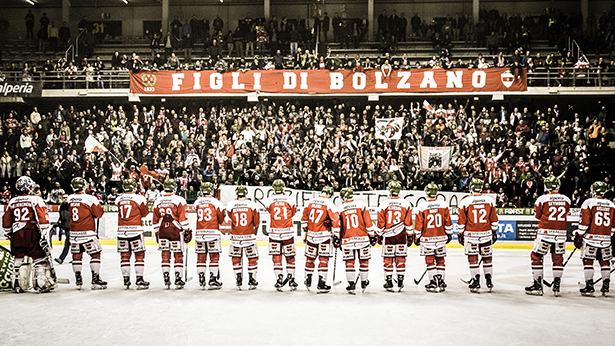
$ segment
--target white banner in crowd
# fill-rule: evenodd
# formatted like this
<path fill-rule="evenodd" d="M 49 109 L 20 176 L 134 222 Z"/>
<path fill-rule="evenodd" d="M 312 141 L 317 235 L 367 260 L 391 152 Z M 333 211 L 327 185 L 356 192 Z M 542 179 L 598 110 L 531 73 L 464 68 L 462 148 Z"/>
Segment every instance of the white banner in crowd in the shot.
<path fill-rule="evenodd" d="M 393 140 L 397 140 L 401 138 L 404 121 L 404 117 L 396 118 L 375 119 L 375 126 L 376 129 L 375 134 L 375 139 Z"/>
<path fill-rule="evenodd" d="M 452 153 L 453 148 L 451 146 L 441 147 L 431 147 L 419 146 L 419 154 L 421 170 L 430 171 L 444 171 L 448 169 L 451 161 Z"/>

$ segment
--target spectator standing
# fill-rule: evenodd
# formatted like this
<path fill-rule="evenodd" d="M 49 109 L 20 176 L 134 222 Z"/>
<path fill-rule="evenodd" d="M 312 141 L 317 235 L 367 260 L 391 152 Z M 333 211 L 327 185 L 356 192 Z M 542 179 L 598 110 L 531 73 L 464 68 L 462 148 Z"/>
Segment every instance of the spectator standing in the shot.
<path fill-rule="evenodd" d="M 321 24 L 322 26 L 322 30 L 324 34 L 324 42 L 328 42 L 328 34 L 330 27 L 330 19 L 327 12 L 325 12 L 324 15 L 324 17 Z"/>
<path fill-rule="evenodd" d="M 35 20 L 32 10 L 29 9 L 25 17 L 25 23 L 27 32 L 26 33 L 26 39 L 34 39 L 33 28 L 34 28 Z"/>

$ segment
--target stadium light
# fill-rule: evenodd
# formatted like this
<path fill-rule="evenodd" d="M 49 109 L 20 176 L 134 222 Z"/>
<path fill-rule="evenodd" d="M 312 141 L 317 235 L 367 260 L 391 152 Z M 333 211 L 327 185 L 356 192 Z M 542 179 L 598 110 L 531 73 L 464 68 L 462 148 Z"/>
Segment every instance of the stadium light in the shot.
<path fill-rule="evenodd" d="M 128 0 L 121 0 L 126 4 L 128 4 Z"/>
<path fill-rule="evenodd" d="M 27 0 L 25 1 L 31 5 L 35 5 L 34 1 L 30 0 Z"/>

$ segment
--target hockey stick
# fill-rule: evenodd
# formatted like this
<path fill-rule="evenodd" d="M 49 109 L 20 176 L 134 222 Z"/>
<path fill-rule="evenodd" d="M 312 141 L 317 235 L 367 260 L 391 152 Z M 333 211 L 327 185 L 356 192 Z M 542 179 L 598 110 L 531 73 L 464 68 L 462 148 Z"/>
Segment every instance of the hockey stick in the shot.
<path fill-rule="evenodd" d="M 40 223 L 36 209 L 33 202 L 31 206 L 32 206 L 38 227 L 39 225 L 39 230 L 41 237 L 39 241 L 39 245 L 45 253 L 45 260 L 49 267 L 49 271 L 51 276 L 55 283 L 62 284 L 68 284 L 70 283 L 69 279 L 65 278 L 58 278 L 56 274 L 53 262 L 50 246 L 51 240 L 47 241 L 42 232 L 40 232 Z"/>
<path fill-rule="evenodd" d="M 595 285 L 603 279 L 601 276 L 599 279 L 594 282 L 594 286 Z M 614 268 L 610 270 L 610 273 L 613 273 L 615 270 L 615 268 Z"/>
<path fill-rule="evenodd" d="M 184 243 L 185 244 L 184 265 L 184 278 L 186 283 L 192 280 L 193 278 L 187 276 L 188 268 L 188 256 L 189 250 L 188 252 L 187 244 Z M 182 243 L 184 240 L 184 238 L 183 233 L 182 231 L 181 239 Z"/>
<path fill-rule="evenodd" d="M 422 280 L 425 275 L 426 275 L 427 271 L 427 269 L 425 269 L 425 270 L 418 280 L 416 279 L 414 279 L 414 283 L 417 285 L 419 285 L 419 284 Z"/>
<path fill-rule="evenodd" d="M 333 278 L 333 286 L 335 286 L 341 284 L 341 280 L 337 281 L 335 280 L 336 276 L 337 258 L 338 253 L 338 249 L 334 247 L 335 249 L 334 261 Z"/>
<path fill-rule="evenodd" d="M 472 278 L 471 279 L 467 281 L 461 278 L 460 279 L 463 283 L 468 284 L 471 282 Z M 480 266 L 483 260 L 482 256 L 478 264 L 479 269 L 480 271 Z"/>
<path fill-rule="evenodd" d="M 563 269 L 567 264 L 575 252 L 576 252 L 577 248 L 575 247 L 564 263 L 562 269 L 563 271 Z M 543 284 L 547 286 L 548 287 L 552 287 L 552 282 L 550 283 L 543 279 Z"/>

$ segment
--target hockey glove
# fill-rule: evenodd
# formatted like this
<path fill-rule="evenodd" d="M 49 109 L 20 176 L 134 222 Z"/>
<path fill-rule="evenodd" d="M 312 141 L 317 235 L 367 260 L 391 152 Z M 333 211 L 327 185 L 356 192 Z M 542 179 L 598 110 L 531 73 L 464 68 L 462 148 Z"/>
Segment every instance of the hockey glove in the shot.
<path fill-rule="evenodd" d="M 576 235 L 575 233 L 574 241 L 573 241 L 575 248 L 580 249 L 582 248 L 583 244 L 583 237 L 577 233 Z"/>
<path fill-rule="evenodd" d="M 341 245 L 341 239 L 338 237 L 334 235 L 332 237 L 333 245 L 335 248 L 339 248 Z"/>
<path fill-rule="evenodd" d="M 450 243 L 452 239 L 452 234 L 448 234 L 448 233 L 446 234 L 447 238 L 446 244 Z"/>
<path fill-rule="evenodd" d="M 413 245 L 414 241 L 414 236 L 413 234 L 411 235 L 407 235 L 407 246 L 409 247 Z"/>
<path fill-rule="evenodd" d="M 184 243 L 188 244 L 192 239 L 192 232 L 189 230 L 185 231 L 184 230 L 183 236 L 184 234 Z"/>
<path fill-rule="evenodd" d="M 420 238 L 422 237 L 415 237 L 414 242 L 415 245 L 420 246 Z"/>
<path fill-rule="evenodd" d="M 323 221 L 323 225 L 327 230 L 331 229 L 332 225 L 331 219 L 327 219 Z"/>
<path fill-rule="evenodd" d="M 497 232 L 495 231 L 493 231 L 492 234 L 492 244 L 495 244 L 496 243 L 498 238 L 497 236 Z"/>
<path fill-rule="evenodd" d="M 461 232 L 457 234 L 458 238 L 458 241 L 463 247 L 464 243 L 464 233 Z"/>
<path fill-rule="evenodd" d="M 370 244 L 371 246 L 375 246 L 378 242 L 378 237 L 379 239 L 378 235 L 373 235 L 375 236 L 369 236 Z"/>

